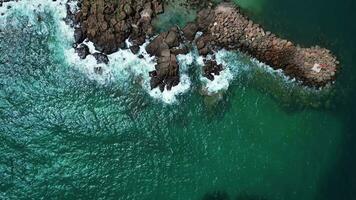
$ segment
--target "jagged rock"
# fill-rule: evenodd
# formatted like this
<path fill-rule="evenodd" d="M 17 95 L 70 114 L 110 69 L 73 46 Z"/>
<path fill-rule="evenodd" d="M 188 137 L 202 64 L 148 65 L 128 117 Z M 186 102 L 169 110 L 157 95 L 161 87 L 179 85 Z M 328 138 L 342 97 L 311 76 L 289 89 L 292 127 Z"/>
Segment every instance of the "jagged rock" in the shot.
<path fill-rule="evenodd" d="M 152 3 L 153 9 L 156 14 L 160 14 L 164 12 L 163 4 L 155 0 L 153 0 Z"/>
<path fill-rule="evenodd" d="M 221 64 L 217 64 L 217 62 L 213 60 L 205 60 L 204 63 L 204 71 L 203 76 L 204 76 L 210 80 L 214 80 L 214 75 L 219 75 L 222 70 L 223 70 L 223 66 Z"/>
<path fill-rule="evenodd" d="M 172 87 L 176 86 L 179 82 L 179 67 L 177 62 L 176 55 L 180 52 L 185 52 L 184 48 L 180 48 L 178 47 L 182 41 L 181 40 L 180 33 L 177 28 L 173 28 L 167 32 L 162 33 L 153 40 L 151 42 L 146 48 L 146 51 L 151 55 L 157 57 L 157 64 L 155 67 L 155 71 L 150 72 L 151 82 L 151 89 L 158 87 L 163 91 L 164 89 L 171 90 Z"/>
<path fill-rule="evenodd" d="M 74 33 L 74 40 L 76 44 L 80 44 L 81 43 L 86 39 L 86 35 L 84 31 L 80 28 L 75 28 Z"/>
<path fill-rule="evenodd" d="M 88 46 L 84 44 L 81 44 L 76 48 L 76 52 L 81 59 L 85 59 L 87 55 L 91 54 L 90 53 Z"/>
<path fill-rule="evenodd" d="M 152 17 L 155 16 L 163 10 L 163 5 L 161 0 L 135 0 L 137 1 L 130 0 L 114 1 L 109 1 L 99 0 L 95 1 L 87 0 L 83 0 L 80 11 L 75 16 L 76 24 L 80 25 L 80 33 L 85 33 L 89 40 L 93 42 L 97 50 L 106 54 L 110 54 L 125 46 L 125 39 L 130 38 L 133 40 L 144 38 L 153 34 L 153 28 L 151 24 Z M 83 40 L 78 33 L 78 43 Z M 136 45 L 140 46 L 144 41 L 143 42 Z"/>

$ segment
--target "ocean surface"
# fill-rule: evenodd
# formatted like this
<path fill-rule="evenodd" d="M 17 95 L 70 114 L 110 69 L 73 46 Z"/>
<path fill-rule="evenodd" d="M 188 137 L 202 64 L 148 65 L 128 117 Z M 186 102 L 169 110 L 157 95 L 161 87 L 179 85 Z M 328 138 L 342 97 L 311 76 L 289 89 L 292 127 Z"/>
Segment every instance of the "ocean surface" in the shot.
<path fill-rule="evenodd" d="M 149 90 L 148 72 L 154 68 L 154 61 L 141 49 L 144 59 L 139 59 L 127 50 L 122 50 L 109 56 L 110 64 L 103 67 L 103 75 L 94 74 L 94 68 L 97 64 L 92 56 L 82 62 L 74 53 L 72 31 L 62 20 L 66 14 L 63 0 L 24 0 L 17 3 L 6 3 L 0 10 L 0 199 L 111 199 L 134 200 L 139 199 L 172 200 L 230 199 L 235 200 L 356 200 L 356 92 L 355 68 L 356 42 L 356 2 L 352 0 L 335 1 L 327 0 L 302 1 L 288 0 L 235 0 L 249 16 L 272 32 L 306 47 L 317 44 L 330 49 L 337 55 L 341 63 L 341 70 L 336 82 L 333 86 L 320 90 L 306 88 L 281 73 L 241 53 L 222 51 L 217 52 L 217 60 L 226 68 L 213 82 L 201 77 L 201 59 L 195 50 L 178 58 L 181 69 L 181 83 L 171 91 Z M 157 30 L 163 31 L 176 24 L 182 26 L 195 18 L 195 10 L 186 10 L 177 4 L 169 4 L 165 13 L 154 22 Z"/>

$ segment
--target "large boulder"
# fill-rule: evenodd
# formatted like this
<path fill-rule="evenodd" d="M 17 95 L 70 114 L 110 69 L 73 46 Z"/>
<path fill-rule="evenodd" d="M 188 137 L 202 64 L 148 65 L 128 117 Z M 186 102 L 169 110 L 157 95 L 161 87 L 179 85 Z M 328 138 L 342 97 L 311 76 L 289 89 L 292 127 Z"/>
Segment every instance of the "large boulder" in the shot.
<path fill-rule="evenodd" d="M 198 30 L 198 26 L 194 23 L 188 23 L 183 29 L 184 37 L 189 41 L 193 41 Z"/>

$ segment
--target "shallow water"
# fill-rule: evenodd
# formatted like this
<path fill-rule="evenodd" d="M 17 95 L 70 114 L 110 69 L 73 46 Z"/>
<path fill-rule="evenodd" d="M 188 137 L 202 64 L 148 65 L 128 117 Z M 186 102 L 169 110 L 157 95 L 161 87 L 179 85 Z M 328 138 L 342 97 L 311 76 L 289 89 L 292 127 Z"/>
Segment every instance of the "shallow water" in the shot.
<path fill-rule="evenodd" d="M 270 1 L 257 11 L 251 6 L 246 7 L 253 18 L 279 34 L 305 45 L 320 44 L 332 49 L 340 58 L 344 67 L 335 87 L 321 91 L 308 90 L 295 82 L 237 52 L 219 52 L 219 57 L 227 69 L 231 81 L 212 83 L 200 77 L 199 57 L 194 52 L 179 63 L 185 67 L 184 72 L 192 83 L 189 88 L 180 94 L 165 96 L 169 101 L 159 95 L 152 95 L 147 89 L 147 71 L 152 65 L 149 60 L 139 61 L 126 51 L 111 56 L 112 63 L 104 69 L 108 71 L 101 77 L 92 73 L 92 64 L 88 62 L 73 62 L 70 48 L 71 44 L 70 30 L 59 23 L 64 11 L 44 0 L 39 2 L 47 9 L 32 9 L 25 3 L 6 11 L 7 15 L 0 17 L 0 153 L 0 199 L 194 199 L 201 199 L 205 194 L 217 191 L 224 191 L 233 199 L 242 193 L 271 200 L 278 199 L 355 199 L 355 171 L 353 137 L 355 109 L 353 101 L 355 84 L 352 65 L 355 52 L 354 40 L 355 27 L 350 24 L 347 30 L 338 21 L 350 22 L 355 3 L 345 1 L 345 5 L 325 5 L 320 11 L 318 5 L 289 1 Z M 174 12 L 160 26 L 164 30 L 176 21 L 183 24 L 190 19 Z M 202 95 L 206 87 L 220 86 L 226 84 L 212 97 Z M 332 8 L 339 12 L 331 17 L 327 11 Z M 308 20 L 312 16 L 318 21 Z M 303 16 L 298 12 L 303 9 Z"/>

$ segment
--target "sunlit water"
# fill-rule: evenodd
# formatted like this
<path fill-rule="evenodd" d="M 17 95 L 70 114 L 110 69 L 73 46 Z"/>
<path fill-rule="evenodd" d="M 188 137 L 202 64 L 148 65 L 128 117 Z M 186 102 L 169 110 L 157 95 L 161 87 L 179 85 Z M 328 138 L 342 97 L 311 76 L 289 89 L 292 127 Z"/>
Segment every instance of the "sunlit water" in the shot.
<path fill-rule="evenodd" d="M 274 70 L 237 52 L 221 51 L 217 53 L 217 60 L 225 66 L 223 73 L 212 82 L 201 76 L 201 59 L 194 50 L 186 56 L 179 56 L 182 83 L 171 92 L 149 91 L 148 72 L 154 68 L 154 61 L 141 49 L 145 57 L 142 61 L 128 51 L 122 50 L 110 56 L 110 64 L 104 67 L 103 75 L 94 74 L 93 68 L 96 64 L 92 57 L 84 61 L 79 61 L 71 48 L 71 31 L 61 20 L 65 15 L 65 8 L 57 3 L 35 0 L 30 5 L 29 1 L 13 4 L 11 10 L 2 7 L 0 11 L 6 14 L 0 18 L 0 199 L 171 199 L 175 200 L 200 199 L 206 194 L 216 191 L 225 191 L 232 199 L 241 194 L 246 194 L 269 199 L 308 200 L 322 197 L 332 171 L 342 157 L 345 146 L 345 135 L 351 131 L 348 115 L 343 115 L 348 100 L 351 90 L 350 79 L 345 75 L 341 75 L 339 85 L 320 91 L 305 88 Z M 164 30 L 177 20 L 181 26 L 195 14 L 186 16 L 168 10 L 165 20 L 156 23 Z M 270 21 L 267 26 L 293 38 L 294 34 L 274 26 Z M 262 22 L 269 15 L 260 10 L 254 17 Z M 297 42 L 311 43 L 302 37 Z M 246 8 L 254 12 L 252 5 Z"/>

